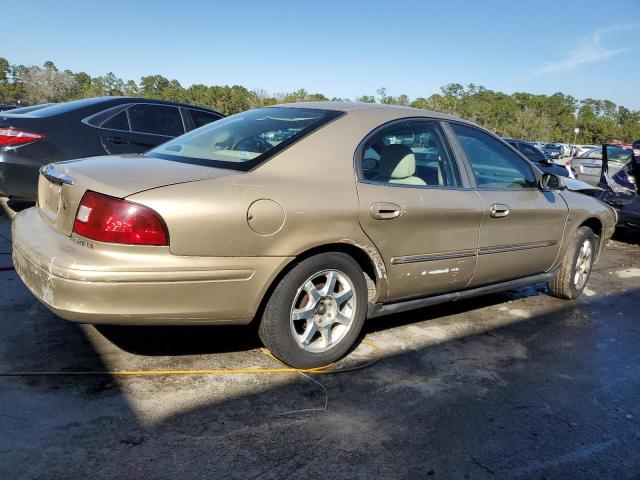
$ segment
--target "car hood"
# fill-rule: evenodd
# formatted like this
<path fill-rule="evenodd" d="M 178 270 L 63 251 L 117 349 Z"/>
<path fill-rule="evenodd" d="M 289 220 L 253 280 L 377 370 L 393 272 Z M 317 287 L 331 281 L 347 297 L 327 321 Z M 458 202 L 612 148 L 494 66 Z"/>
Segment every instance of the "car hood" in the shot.
<path fill-rule="evenodd" d="M 86 190 L 91 190 L 121 198 L 143 191 L 164 186 L 213 178 L 241 173 L 236 171 L 199 165 L 190 164 L 134 154 L 102 156 L 84 159 L 59 162 L 54 164 L 56 170 L 72 178 L 74 183 L 81 186 Z"/>
<path fill-rule="evenodd" d="M 577 192 L 589 190 L 602 190 L 598 187 L 596 187 L 577 179 L 573 179 L 568 177 L 562 179 L 568 190 Z"/>

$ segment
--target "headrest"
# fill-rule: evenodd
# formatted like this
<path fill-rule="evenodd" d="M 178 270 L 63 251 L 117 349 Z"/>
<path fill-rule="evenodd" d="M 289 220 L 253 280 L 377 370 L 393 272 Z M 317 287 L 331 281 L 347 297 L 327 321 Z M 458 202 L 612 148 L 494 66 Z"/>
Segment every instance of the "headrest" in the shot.
<path fill-rule="evenodd" d="M 402 179 L 410 177 L 414 175 L 416 170 L 416 164 L 415 157 L 411 149 L 405 145 L 397 144 L 393 144 L 385 147 L 382 151 L 380 157 L 380 162 L 379 177 L 390 179 Z"/>

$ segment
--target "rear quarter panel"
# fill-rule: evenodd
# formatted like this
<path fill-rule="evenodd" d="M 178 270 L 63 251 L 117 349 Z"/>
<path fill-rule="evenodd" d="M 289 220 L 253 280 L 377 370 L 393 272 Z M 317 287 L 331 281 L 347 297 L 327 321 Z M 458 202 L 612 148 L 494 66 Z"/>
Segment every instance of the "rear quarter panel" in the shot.
<path fill-rule="evenodd" d="M 345 116 L 331 123 L 280 153 L 253 171 L 232 176 L 158 188 L 132 195 L 128 199 L 149 206 L 158 212 L 166 221 L 170 237 L 171 253 L 178 255 L 221 256 L 273 256 L 294 257 L 312 248 L 337 243 L 356 245 L 370 257 L 380 279 L 386 279 L 384 263 L 375 247 L 361 229 L 358 219 L 358 201 L 353 163 L 354 151 L 362 138 L 385 119 L 370 114 L 361 122 L 346 121 Z M 270 227 L 261 233 L 254 231 L 250 225 L 257 223 Z M 255 203 L 265 201 L 269 208 L 251 208 Z"/>

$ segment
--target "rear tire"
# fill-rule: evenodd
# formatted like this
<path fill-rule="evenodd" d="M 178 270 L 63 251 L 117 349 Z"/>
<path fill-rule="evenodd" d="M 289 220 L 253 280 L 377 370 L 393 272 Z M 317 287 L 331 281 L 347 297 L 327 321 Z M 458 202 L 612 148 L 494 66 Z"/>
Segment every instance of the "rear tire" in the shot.
<path fill-rule="evenodd" d="M 304 260 L 291 269 L 280 281 L 267 302 L 259 327 L 259 335 L 263 343 L 276 358 L 295 368 L 307 369 L 327 365 L 339 359 L 352 348 L 360 333 L 367 313 L 367 286 L 364 274 L 358 263 L 349 255 L 339 252 L 332 252 L 317 255 Z"/>
<path fill-rule="evenodd" d="M 583 226 L 577 230 L 566 251 L 565 256 L 555 277 L 547 283 L 550 295 L 565 299 L 574 299 L 580 296 L 588 281 L 597 252 L 599 239 L 589 227 Z"/>

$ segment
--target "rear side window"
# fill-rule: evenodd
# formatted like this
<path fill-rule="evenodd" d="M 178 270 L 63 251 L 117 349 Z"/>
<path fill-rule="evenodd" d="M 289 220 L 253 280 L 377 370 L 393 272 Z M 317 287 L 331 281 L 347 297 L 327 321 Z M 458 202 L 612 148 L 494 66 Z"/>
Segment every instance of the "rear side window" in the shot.
<path fill-rule="evenodd" d="M 458 139 L 474 172 L 478 187 L 488 189 L 505 189 L 536 188 L 536 183 L 532 168 L 522 159 L 505 145 L 490 135 L 478 129 L 460 124 L 450 124 Z"/>
<path fill-rule="evenodd" d="M 130 130 L 129 123 L 126 110 L 122 111 L 109 119 L 101 125 L 101 128 L 111 129 L 115 130 L 128 131 Z"/>
<path fill-rule="evenodd" d="M 160 105 L 141 104 L 132 106 L 128 109 L 131 126 L 132 131 L 136 132 L 175 137 L 184 133 L 184 129 L 181 116 L 177 107 Z"/>
<path fill-rule="evenodd" d="M 194 128 L 198 128 L 202 126 L 217 120 L 221 117 L 212 113 L 193 109 L 188 109 L 188 111 L 194 124 Z"/>

